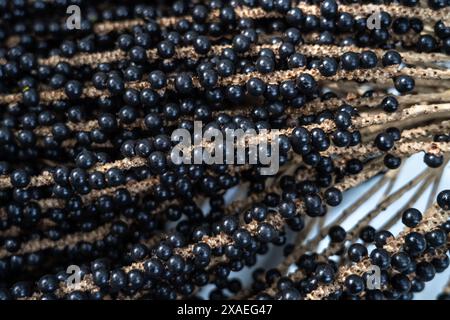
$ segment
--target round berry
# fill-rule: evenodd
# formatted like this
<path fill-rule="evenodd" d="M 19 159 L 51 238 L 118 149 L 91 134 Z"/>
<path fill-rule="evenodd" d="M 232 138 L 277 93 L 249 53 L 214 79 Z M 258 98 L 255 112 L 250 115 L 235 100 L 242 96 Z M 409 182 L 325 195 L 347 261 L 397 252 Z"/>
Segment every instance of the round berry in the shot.
<path fill-rule="evenodd" d="M 29 175 L 25 170 L 21 169 L 16 169 L 18 170 L 14 170 L 10 176 L 10 179 L 11 183 L 14 187 L 23 188 L 27 186 L 30 183 L 31 179 Z"/>
<path fill-rule="evenodd" d="M 151 71 L 149 75 L 149 81 L 153 89 L 161 89 L 165 87 L 167 80 L 166 76 L 163 71 L 157 70 L 153 70 L 155 71 Z"/>
<path fill-rule="evenodd" d="M 383 66 L 385 66 L 396 65 L 401 64 L 402 60 L 401 56 L 398 52 L 393 50 L 388 50 L 383 56 L 382 60 Z"/>
<path fill-rule="evenodd" d="M 345 52 L 341 57 L 341 64 L 343 69 L 347 71 L 352 71 L 358 69 L 360 66 L 359 58 L 359 54 L 354 52 Z"/>
<path fill-rule="evenodd" d="M 406 210 L 405 210 L 402 215 L 402 223 L 408 227 L 413 228 L 417 226 L 420 222 L 422 219 L 422 215 L 420 211 L 414 208 L 410 208 Z"/>
<path fill-rule="evenodd" d="M 394 139 L 387 133 L 381 133 L 377 135 L 375 139 L 375 144 L 379 150 L 380 149 L 382 151 L 387 151 L 391 149 L 394 145 Z"/>
<path fill-rule="evenodd" d="M 411 254 L 416 255 L 422 253 L 426 248 L 426 242 L 425 237 L 421 234 L 417 232 L 410 232 L 405 238 L 405 250 Z"/>
<path fill-rule="evenodd" d="M 332 242 L 337 242 L 335 243 L 343 242 L 345 239 L 347 234 L 345 230 L 345 229 L 340 226 L 335 226 L 331 227 L 328 233 Z"/>
<path fill-rule="evenodd" d="M 365 288 L 364 280 L 360 276 L 354 275 L 349 275 L 345 280 L 345 286 L 349 293 L 355 295 L 361 293 Z"/>
<path fill-rule="evenodd" d="M 196 38 L 193 44 L 193 46 L 196 52 L 200 54 L 207 54 L 211 48 L 211 44 L 209 38 L 205 36 L 200 36 Z"/>
<path fill-rule="evenodd" d="M 175 49 L 174 45 L 171 41 L 165 40 L 158 43 L 157 48 L 158 55 L 162 58 L 167 59 L 172 57 L 175 53 Z"/>
<path fill-rule="evenodd" d="M 333 18 L 337 15 L 338 11 L 338 5 L 335 0 L 325 0 L 321 3 L 320 8 L 320 12 L 323 17 L 328 18 Z"/>
<path fill-rule="evenodd" d="M 368 252 L 366 246 L 363 245 L 358 243 L 354 243 L 356 244 L 352 244 L 348 249 L 348 255 L 350 260 L 354 262 L 358 262 L 362 260 L 364 257 L 368 255 Z"/>
<path fill-rule="evenodd" d="M 378 59 L 376 55 L 373 51 L 362 51 L 360 55 L 360 64 L 362 68 L 364 68 L 368 69 L 376 67 L 378 62 Z"/>
<path fill-rule="evenodd" d="M 242 35 L 238 35 L 233 38 L 232 45 L 234 50 L 239 53 L 243 53 L 249 50 L 251 43 L 250 39 L 246 36 Z"/>
<path fill-rule="evenodd" d="M 322 75 L 327 77 L 335 75 L 337 71 L 338 67 L 336 60 L 332 58 L 327 58 L 329 57 L 322 59 L 320 64 L 319 66 L 319 70 Z"/>
<path fill-rule="evenodd" d="M 438 155 L 431 153 L 425 153 L 424 157 L 424 161 L 426 165 L 432 168 L 437 168 L 441 166 L 443 164 L 444 160 L 443 155 Z"/>
<path fill-rule="evenodd" d="M 401 158 L 387 153 L 383 160 L 385 166 L 389 169 L 396 169 L 400 167 L 402 160 Z"/>
<path fill-rule="evenodd" d="M 258 71 L 264 74 L 273 72 L 275 68 L 275 64 L 274 60 L 270 57 L 266 56 L 261 56 L 257 59 L 256 63 L 256 67 Z"/>
<path fill-rule="evenodd" d="M 341 203 L 342 199 L 342 192 L 338 189 L 334 187 L 331 187 L 326 190 L 324 194 L 325 200 L 327 204 L 334 207 L 334 206 L 338 206 Z"/>
<path fill-rule="evenodd" d="M 406 75 L 402 75 L 395 78 L 394 83 L 396 89 L 401 93 L 411 92 L 414 89 L 415 83 L 414 79 L 411 77 Z"/>
<path fill-rule="evenodd" d="M 381 107 L 382 107 L 384 111 L 391 113 L 397 111 L 398 109 L 398 102 L 396 98 L 392 96 L 388 96 L 384 98 L 381 103 Z"/>

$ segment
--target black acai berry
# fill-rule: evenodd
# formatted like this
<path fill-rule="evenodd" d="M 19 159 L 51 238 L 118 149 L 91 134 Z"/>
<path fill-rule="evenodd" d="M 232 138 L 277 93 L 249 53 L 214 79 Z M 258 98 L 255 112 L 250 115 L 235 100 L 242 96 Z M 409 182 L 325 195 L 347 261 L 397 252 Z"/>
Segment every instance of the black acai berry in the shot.
<path fill-rule="evenodd" d="M 351 0 L 295 1 L 290 0 L 132 1 L 50 1 L 0 0 L 0 83 L 0 300 L 114 300 L 149 299 L 153 300 L 232 299 L 290 300 L 317 299 L 348 300 L 411 300 L 417 292 L 448 299 L 448 285 L 428 285 L 440 272 L 444 278 L 448 268 L 450 191 L 435 189 L 445 183 L 450 137 L 448 130 L 448 71 L 445 57 L 450 53 L 450 27 L 445 19 L 448 8 L 446 0 L 355 1 Z M 80 28 L 71 29 L 61 22 L 61 9 L 71 3 L 82 8 Z M 437 196 L 421 206 L 414 201 L 431 186 Z M 418 152 L 427 170 L 412 179 L 420 168 L 408 166 Z M 68 266 L 80 272 L 80 286 L 70 286 Z M 380 289 L 372 288 L 371 271 L 380 267 Z M 395 213 L 397 207 L 407 198 L 408 205 Z"/>

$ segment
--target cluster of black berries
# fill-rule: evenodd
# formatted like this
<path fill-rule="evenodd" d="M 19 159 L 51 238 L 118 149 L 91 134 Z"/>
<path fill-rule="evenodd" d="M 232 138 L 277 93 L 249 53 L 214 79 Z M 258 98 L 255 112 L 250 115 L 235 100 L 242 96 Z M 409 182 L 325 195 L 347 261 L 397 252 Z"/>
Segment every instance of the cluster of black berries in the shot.
<path fill-rule="evenodd" d="M 449 76 L 434 59 L 450 53 L 450 22 L 443 19 L 428 20 L 415 13 L 420 1 L 370 1 L 376 4 L 386 4 L 391 11 L 382 11 L 380 28 L 372 31 L 367 22 L 372 12 L 354 1 L 233 0 L 167 1 L 163 4 L 110 3 L 75 0 L 0 1 L 0 299 L 197 299 L 201 288 L 212 284 L 209 299 L 245 298 L 286 299 L 316 298 L 315 291 L 335 283 L 341 288 L 319 298 L 350 299 L 409 299 L 439 272 L 448 268 L 447 236 L 450 231 L 449 221 L 440 221 L 433 230 L 422 231 L 421 219 L 431 219 L 414 208 L 406 210 L 401 219 L 407 228 L 418 229 L 404 235 L 404 245 L 395 251 L 387 247 L 394 236 L 388 229 L 376 230 L 367 223 L 357 235 L 336 224 L 322 235 L 331 241 L 326 254 L 302 247 L 305 237 L 293 245 L 290 240 L 343 201 L 343 192 L 385 171 L 398 169 L 406 157 L 424 150 L 424 162 L 432 169 L 442 167 L 450 148 L 446 115 L 433 117 L 412 107 L 417 103 L 449 102 L 450 97 L 444 93 Z M 277 141 L 276 159 L 281 169 L 272 176 L 262 174 L 263 163 L 236 165 L 236 161 L 212 164 L 175 164 L 171 156 L 176 143 L 171 137 L 175 129 L 184 129 L 195 136 L 195 121 L 201 121 L 203 131 L 215 128 L 225 136 L 229 130 L 268 132 L 266 138 Z M 251 288 L 244 288 L 241 280 L 231 274 L 256 265 L 274 246 L 283 247 L 285 262 L 298 269 L 292 276 L 279 266 L 255 269 Z M 339 264 L 357 264 L 366 259 L 382 270 L 381 290 L 367 289 L 367 274 L 352 273 L 341 280 Z M 81 28 L 69 29 L 62 19 L 69 4 L 81 7 Z M 438 16 L 449 12 L 449 3 L 442 0 L 429 0 L 425 12 L 433 11 Z M 450 191 L 445 190 L 436 197 L 443 220 L 450 207 Z M 77 265 L 83 285 L 73 287 L 67 267 Z M 237 190 L 246 194 L 243 200 L 230 196 Z M 443 97 L 435 100 L 429 93 L 431 88 Z M 250 158 L 252 148 L 247 147 L 244 156 Z M 259 144 L 258 151 L 270 152 Z"/>
<path fill-rule="evenodd" d="M 432 281 L 436 274 L 445 271 L 450 263 L 449 257 L 444 253 L 448 249 L 438 252 L 446 243 L 450 225 L 448 221 L 431 231 L 423 233 L 413 231 L 408 233 L 404 236 L 403 244 L 399 251 L 394 252 L 387 246 L 395 236 L 387 230 L 377 230 L 370 226 L 362 228 L 356 240 L 361 240 L 345 247 L 344 242 L 348 240 L 346 230 L 339 226 L 333 226 L 329 230 L 330 245 L 337 246 L 337 250 L 344 251 L 340 254 L 353 265 L 357 265 L 364 261 L 370 261 L 372 266 L 377 266 L 380 271 L 379 288 L 370 287 L 373 270 L 361 271 L 357 274 L 348 274 L 341 279 L 342 287 L 329 295 L 327 299 L 359 299 L 362 292 L 366 300 L 380 300 L 391 299 L 409 300 L 413 298 L 413 294 L 423 290 L 426 282 Z M 283 276 L 277 269 L 270 269 L 265 274 L 265 283 L 260 283 L 261 290 L 271 285 L 275 288 L 275 297 L 265 293 L 260 293 L 256 296 L 261 299 L 283 299 L 294 300 L 304 298 L 316 290 L 322 285 L 330 285 L 337 280 L 338 275 L 342 277 L 337 263 L 332 259 L 325 259 L 316 253 L 305 253 L 296 261 L 297 273 L 301 273 L 303 277 L 299 280 Z M 413 229 L 421 223 L 422 213 L 413 207 L 404 211 L 401 218 L 404 225 Z M 438 201 L 448 201 L 449 191 L 439 194 Z M 375 245 L 371 252 L 367 249 L 369 245 Z M 422 258 L 427 255 L 429 259 Z"/>

